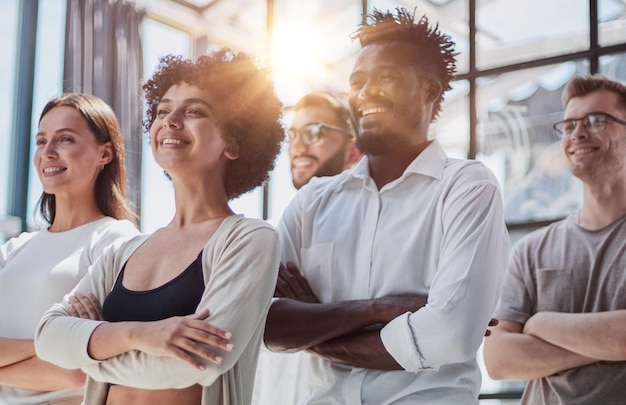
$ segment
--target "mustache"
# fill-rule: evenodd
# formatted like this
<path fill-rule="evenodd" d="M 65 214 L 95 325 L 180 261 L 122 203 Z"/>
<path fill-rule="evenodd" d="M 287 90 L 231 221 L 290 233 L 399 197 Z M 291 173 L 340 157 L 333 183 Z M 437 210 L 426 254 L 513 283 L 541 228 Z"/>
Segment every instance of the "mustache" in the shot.
<path fill-rule="evenodd" d="M 296 156 L 295 156 L 292 158 L 291 159 L 292 162 L 297 159 L 302 158 L 306 158 L 311 159 L 317 161 L 319 161 L 319 159 L 315 156 L 307 154 L 300 154 Z"/>

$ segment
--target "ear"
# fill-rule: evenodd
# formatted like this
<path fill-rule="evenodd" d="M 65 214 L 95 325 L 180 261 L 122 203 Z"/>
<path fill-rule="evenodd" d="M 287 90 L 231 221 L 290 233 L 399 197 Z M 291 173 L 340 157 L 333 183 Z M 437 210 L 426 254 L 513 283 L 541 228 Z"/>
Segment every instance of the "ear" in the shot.
<path fill-rule="evenodd" d="M 113 160 L 114 156 L 113 147 L 112 148 L 112 143 L 110 141 L 100 146 L 102 147 L 100 159 L 100 163 L 101 165 L 105 165 L 109 163 Z"/>
<path fill-rule="evenodd" d="M 344 160 L 344 170 L 348 169 L 355 165 L 361 158 L 361 154 L 356 147 L 354 139 L 351 139 L 347 145 Z"/>
<path fill-rule="evenodd" d="M 239 148 L 238 144 L 233 142 L 226 147 L 224 151 L 224 156 L 231 160 L 235 160 L 240 157 L 239 156 Z"/>
<path fill-rule="evenodd" d="M 442 86 L 441 84 L 438 80 L 432 79 L 430 81 L 429 79 L 427 86 L 426 101 L 430 103 L 433 103 L 438 99 L 442 92 Z"/>

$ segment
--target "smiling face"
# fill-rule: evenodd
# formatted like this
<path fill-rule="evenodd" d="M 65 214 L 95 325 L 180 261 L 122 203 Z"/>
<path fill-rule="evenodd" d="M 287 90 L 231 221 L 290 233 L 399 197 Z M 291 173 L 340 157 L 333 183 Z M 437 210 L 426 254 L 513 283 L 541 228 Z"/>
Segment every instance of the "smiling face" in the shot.
<path fill-rule="evenodd" d="M 428 127 L 431 119 L 433 103 L 442 91 L 439 82 L 419 72 L 411 58 L 415 51 L 411 45 L 403 43 L 374 43 L 364 47 L 357 57 L 350 79 L 350 107 L 358 125 L 357 146 L 362 153 L 375 155 L 398 151 L 422 150 L 427 140 Z"/>
<path fill-rule="evenodd" d="M 567 164 L 573 174 L 584 181 L 588 180 L 604 182 L 615 176 L 623 176 L 626 171 L 626 126 L 608 120 L 604 130 L 596 133 L 591 133 L 579 122 L 572 134 L 562 140 L 562 147 Z M 619 107 L 617 94 L 608 90 L 598 90 L 583 96 L 573 97 L 566 106 L 563 119 L 580 118 L 592 112 L 604 112 L 621 119 L 626 119 L 624 109 Z"/>
<path fill-rule="evenodd" d="M 236 158 L 236 155 L 227 151 L 227 145 L 222 137 L 218 119 L 215 113 L 215 101 L 209 92 L 184 82 L 181 82 L 170 87 L 163 96 L 156 109 L 156 116 L 150 130 L 150 139 L 153 153 L 157 162 L 173 178 L 178 175 L 187 175 L 201 173 L 216 173 L 212 170 L 218 167 L 218 173 L 223 173 L 227 160 Z"/>
<path fill-rule="evenodd" d="M 102 167 L 111 161 L 113 156 L 111 143 L 98 144 L 93 133 L 84 117 L 74 108 L 66 106 L 59 106 L 50 110 L 41 118 L 36 136 L 36 149 L 34 157 L 34 164 L 45 192 L 59 197 L 70 196 L 77 198 L 85 193 L 93 196 L 97 177 Z"/>
<path fill-rule="evenodd" d="M 354 163 L 354 140 L 345 133 L 322 127 L 319 140 L 312 144 L 308 145 L 303 142 L 300 135 L 289 142 L 289 153 L 293 182 L 294 186 L 298 189 L 308 182 L 314 176 L 330 176 L 335 175 L 348 168 Z M 349 130 L 333 110 L 319 106 L 309 106 L 297 109 L 291 128 L 298 132 L 307 125 L 317 123 L 323 123 Z"/>

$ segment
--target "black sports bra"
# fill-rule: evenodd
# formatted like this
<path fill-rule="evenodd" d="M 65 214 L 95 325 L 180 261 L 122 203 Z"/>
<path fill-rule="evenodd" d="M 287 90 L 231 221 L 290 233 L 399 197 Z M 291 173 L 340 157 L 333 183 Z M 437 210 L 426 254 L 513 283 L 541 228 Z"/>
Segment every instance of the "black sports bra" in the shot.
<path fill-rule="evenodd" d="M 165 284 L 154 289 L 143 291 L 134 291 L 126 289 L 122 284 L 123 276 L 126 262 L 120 272 L 113 288 L 103 303 L 102 310 L 104 320 L 112 322 L 123 321 L 153 321 L 160 320 L 175 316 L 185 316 L 195 312 L 204 292 L 205 286 L 202 268 L 202 251 L 197 258 L 179 275 Z"/>

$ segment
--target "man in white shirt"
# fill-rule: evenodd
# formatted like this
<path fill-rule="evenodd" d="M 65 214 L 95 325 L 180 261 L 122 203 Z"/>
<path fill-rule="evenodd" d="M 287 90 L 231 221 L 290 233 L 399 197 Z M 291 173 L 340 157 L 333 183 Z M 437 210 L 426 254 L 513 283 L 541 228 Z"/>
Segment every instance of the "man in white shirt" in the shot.
<path fill-rule="evenodd" d="M 355 124 L 346 99 L 342 94 L 325 91 L 318 91 L 304 95 L 293 107 L 295 115 L 287 134 L 289 143 L 289 153 L 294 188 L 299 189 L 310 181 L 311 177 L 332 176 L 352 167 L 359 160 L 360 155 L 355 145 Z M 309 355 L 304 351 L 296 353 L 273 353 L 263 347 L 259 356 L 252 401 L 253 405 L 294 405 L 306 390 L 306 377 Z"/>
<path fill-rule="evenodd" d="M 333 177 L 314 178 L 301 189 L 285 211 L 279 225 L 283 262 L 277 286 L 278 298 L 270 308 L 264 341 L 271 350 L 290 352 L 305 350 L 311 354 L 308 370 L 308 389 L 299 404 L 477 404 L 481 378 L 475 356 L 494 308 L 508 254 L 508 242 L 499 187 L 494 175 L 480 162 L 447 158 L 439 142 L 428 139 L 428 127 L 440 111 L 443 96 L 456 69 L 454 46 L 449 37 L 430 26 L 425 16 L 415 23 L 412 14 L 401 8 L 396 13 L 375 11 L 369 17 L 372 24 L 363 24 L 355 34 L 362 46 L 351 75 L 349 103 L 358 128 L 357 147 L 365 156 L 351 169 Z"/>
<path fill-rule="evenodd" d="M 553 126 L 560 133 L 563 155 L 570 171 L 583 182 L 582 209 L 559 221 L 531 233 L 517 243 L 512 252 L 501 297 L 495 313 L 501 322 L 484 346 L 485 364 L 492 379 L 529 380 L 521 404 L 623 404 L 626 399 L 626 290 L 626 152 L 626 85 L 602 76 L 575 76 L 566 86 L 563 95 L 565 108 L 564 119 Z"/>

